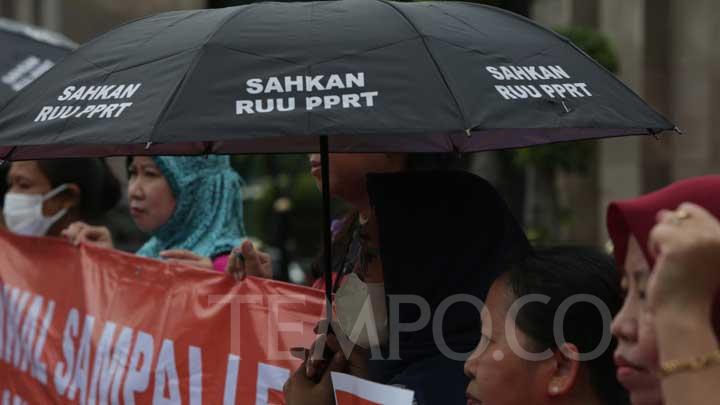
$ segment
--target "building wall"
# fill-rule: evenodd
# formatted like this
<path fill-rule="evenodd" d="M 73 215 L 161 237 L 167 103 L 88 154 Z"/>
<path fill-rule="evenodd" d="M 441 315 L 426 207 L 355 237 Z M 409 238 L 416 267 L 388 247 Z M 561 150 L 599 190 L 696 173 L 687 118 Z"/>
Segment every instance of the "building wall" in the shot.
<path fill-rule="evenodd" d="M 203 8 L 206 4 L 206 0 L 54 0 L 0 0 L 0 15 L 30 24 L 61 32 L 80 43 L 84 42 L 101 33 L 105 32 L 122 23 L 145 16 L 172 10 Z"/>
<path fill-rule="evenodd" d="M 202 8 L 206 5 L 204 0 L 125 0 L 121 1 L 113 0 L 59 0 L 66 4 L 62 8 L 63 31 L 69 36 L 81 42 L 85 41 L 118 25 L 141 17 L 166 11 L 187 9 Z"/>
<path fill-rule="evenodd" d="M 698 0 L 691 2 L 672 0 L 670 6 L 671 24 L 674 28 L 674 33 L 669 44 L 672 50 L 671 59 L 671 70 L 672 116 L 685 134 L 677 140 L 672 162 L 673 170 L 673 178 L 684 178 L 713 172 L 717 173 L 720 168 L 720 142 L 716 139 L 715 132 L 720 106 L 717 94 L 720 89 L 718 85 L 720 78 L 720 50 L 717 45 L 720 35 L 718 24 L 720 16 L 720 3 L 713 0 Z"/>
<path fill-rule="evenodd" d="M 685 131 L 682 137 L 672 133 L 662 135 L 659 140 L 646 137 L 637 137 L 599 141 L 596 172 L 587 178 L 564 185 L 564 191 L 571 195 L 568 199 L 573 200 L 594 198 L 597 202 L 594 214 L 583 213 L 577 227 L 588 227 L 585 217 L 594 216 L 596 243 L 607 239 L 604 223 L 605 210 L 608 202 L 617 199 L 628 198 L 657 189 L 675 180 L 720 172 L 720 141 L 713 130 L 720 125 L 720 47 L 716 46 L 720 38 L 720 2 L 712 0 L 597 0 L 590 2 L 583 0 L 536 0 L 532 17 L 548 26 L 583 25 L 599 30 L 610 38 L 620 59 L 620 78 L 654 107 Z M 576 229 L 572 235 L 588 235 L 581 229 Z M 585 207 L 573 204 L 581 213 Z"/>
<path fill-rule="evenodd" d="M 619 78 L 637 93 L 644 97 L 645 73 L 645 35 L 644 14 L 645 0 L 601 0 L 599 11 L 598 29 L 609 37 L 614 47 L 620 62 Z M 605 209 L 611 201 L 641 194 L 643 193 L 642 175 L 643 143 L 647 140 L 637 137 L 629 137 L 600 141 L 598 151 L 598 202 L 595 222 L 599 241 L 605 240 Z"/>

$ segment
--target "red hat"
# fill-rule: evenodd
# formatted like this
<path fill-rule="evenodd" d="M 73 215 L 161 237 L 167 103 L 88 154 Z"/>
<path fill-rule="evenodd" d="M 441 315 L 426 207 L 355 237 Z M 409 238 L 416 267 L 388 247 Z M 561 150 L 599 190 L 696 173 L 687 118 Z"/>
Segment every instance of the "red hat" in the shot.
<path fill-rule="evenodd" d="M 623 269 L 627 252 L 628 242 L 631 235 L 636 238 L 643 253 L 651 268 L 654 264 L 654 259 L 648 250 L 648 235 L 656 223 L 656 215 L 661 209 L 673 210 L 677 209 L 679 205 L 685 202 L 690 202 L 700 206 L 707 210 L 720 221 L 720 176 L 712 175 L 692 178 L 676 182 L 662 189 L 636 198 L 614 202 L 609 205 L 607 213 L 607 227 L 614 246 L 614 255 L 619 268 Z M 716 332 L 720 331 L 720 296 L 717 297 L 714 313 Z"/>

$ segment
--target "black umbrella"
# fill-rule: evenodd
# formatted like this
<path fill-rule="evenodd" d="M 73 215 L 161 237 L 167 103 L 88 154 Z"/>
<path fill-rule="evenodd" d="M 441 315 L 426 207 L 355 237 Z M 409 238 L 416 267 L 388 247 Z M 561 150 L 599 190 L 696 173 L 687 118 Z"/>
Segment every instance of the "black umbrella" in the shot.
<path fill-rule="evenodd" d="M 15 22 L 11 20 L 0 18 L 0 48 L 2 52 L 0 56 L 0 105 L 4 104 L 10 98 L 38 77 L 47 71 L 66 54 L 76 47 L 76 44 L 59 34 Z"/>
<path fill-rule="evenodd" d="M 305 3 L 262 3 L 222 9 L 173 12 L 141 19 L 118 28 L 84 45 L 0 109 L 0 158 L 9 159 L 93 155 L 310 152 L 320 150 L 323 155 L 323 180 L 327 180 L 327 152 L 332 151 L 369 152 L 463 152 L 515 147 L 579 139 L 627 135 L 654 134 L 675 127 L 616 78 L 564 38 L 527 19 L 496 8 L 466 3 L 442 2 L 397 3 L 383 0 L 341 0 Z M 323 181 L 326 253 L 330 251 L 328 184 Z"/>

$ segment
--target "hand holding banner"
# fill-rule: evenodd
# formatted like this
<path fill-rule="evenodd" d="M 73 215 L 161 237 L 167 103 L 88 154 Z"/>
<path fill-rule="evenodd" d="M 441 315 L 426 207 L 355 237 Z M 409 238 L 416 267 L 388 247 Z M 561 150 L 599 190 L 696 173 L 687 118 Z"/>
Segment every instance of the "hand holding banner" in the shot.
<path fill-rule="evenodd" d="M 313 327 L 322 315 L 324 299 L 321 291 L 278 282 L 249 277 L 240 284 L 225 275 L 89 246 L 74 247 L 58 239 L 27 238 L 0 233 L 0 398 L 17 397 L 28 403 L 116 403 L 263 404 L 281 402 L 283 383 L 300 362 L 288 352 L 291 347 L 310 345 L 315 337 Z"/>

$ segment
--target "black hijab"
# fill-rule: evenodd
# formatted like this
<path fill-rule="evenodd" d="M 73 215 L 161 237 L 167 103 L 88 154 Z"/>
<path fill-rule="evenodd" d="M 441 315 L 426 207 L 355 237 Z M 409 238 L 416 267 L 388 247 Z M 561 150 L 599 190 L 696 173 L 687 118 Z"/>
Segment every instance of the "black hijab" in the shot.
<path fill-rule="evenodd" d="M 522 228 L 512 215 L 509 208 L 492 185 L 483 179 L 470 173 L 457 171 L 417 171 L 397 173 L 371 174 L 367 177 L 369 197 L 377 219 L 386 294 L 390 296 L 402 294 L 412 294 L 422 297 L 429 305 L 433 319 L 440 304 L 448 297 L 459 294 L 467 294 L 484 300 L 494 279 L 512 263 L 525 257 L 531 249 Z M 387 361 L 373 362 L 376 379 L 383 382 L 392 382 L 393 377 L 407 369 L 423 370 L 431 374 L 439 372 L 426 367 L 417 368 L 415 363 L 437 358 L 441 353 L 434 342 L 431 322 L 418 331 L 399 333 L 399 361 Z M 479 341 L 481 328 L 478 309 L 469 303 L 457 303 L 447 308 L 442 325 L 443 336 L 448 347 L 458 353 L 470 353 Z M 420 317 L 420 311 L 416 305 L 399 305 L 398 318 L 401 323 L 412 323 Z M 450 387 L 431 383 L 448 398 Z M 457 375 L 462 376 L 462 362 L 456 361 L 459 365 Z M 390 337 L 397 327 L 390 322 Z M 464 399 L 464 385 L 458 394 Z"/>

